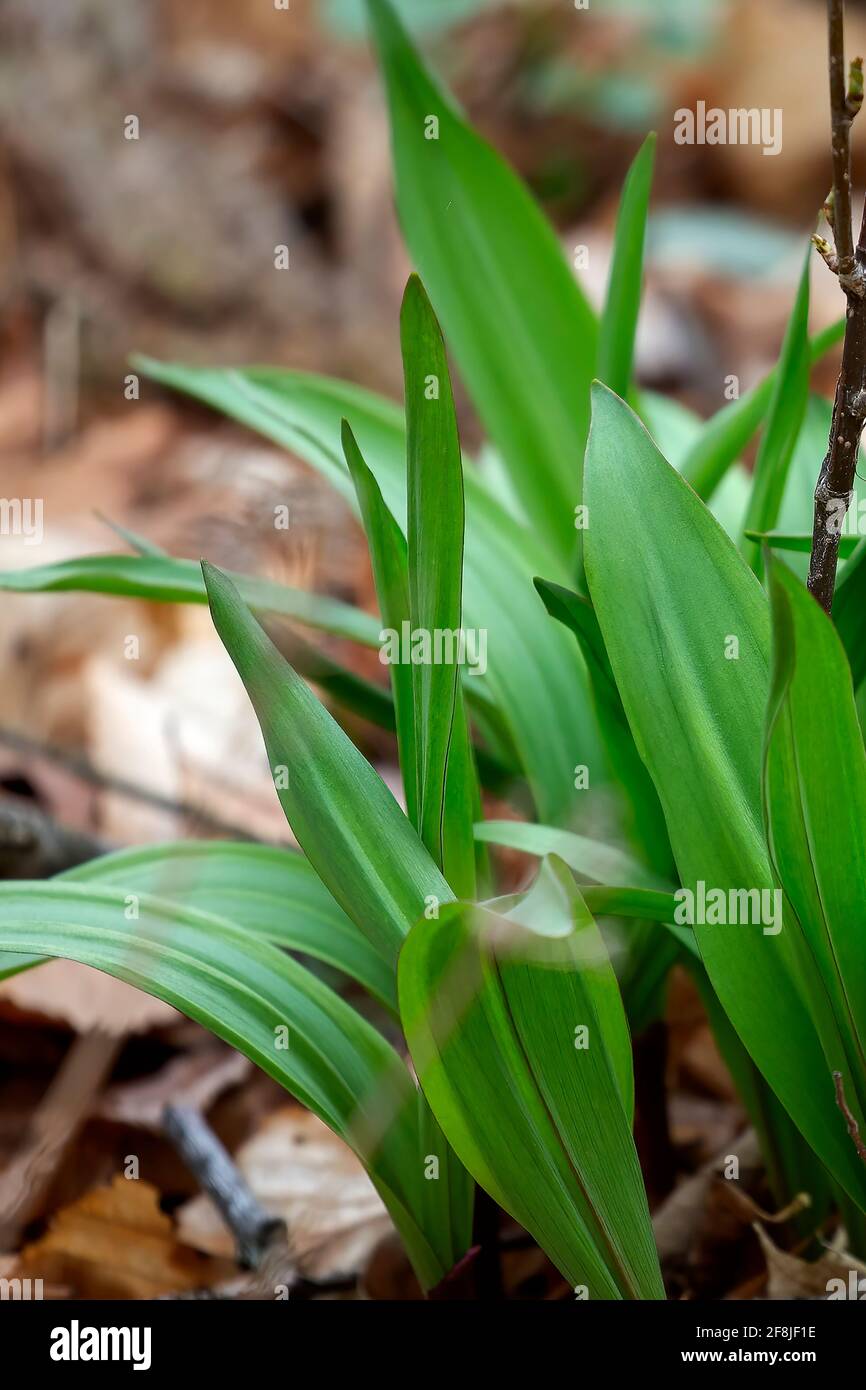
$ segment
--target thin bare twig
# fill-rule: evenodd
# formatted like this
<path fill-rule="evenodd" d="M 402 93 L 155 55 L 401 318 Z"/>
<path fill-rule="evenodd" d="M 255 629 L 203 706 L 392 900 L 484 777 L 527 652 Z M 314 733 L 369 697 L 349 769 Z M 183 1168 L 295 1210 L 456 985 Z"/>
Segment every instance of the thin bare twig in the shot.
<path fill-rule="evenodd" d="M 0 799 L 0 879 L 43 879 L 86 862 L 107 852 L 112 847 L 94 836 L 62 825 L 33 805 L 21 798 Z"/>
<path fill-rule="evenodd" d="M 837 1104 L 845 1119 L 849 1134 L 852 1139 L 859 1158 L 866 1164 L 866 1146 L 860 1134 L 858 1124 L 846 1101 L 842 1074 L 834 1070 L 833 1075 Z"/>
<path fill-rule="evenodd" d="M 842 524 L 851 500 L 861 434 L 866 420 L 866 215 L 854 249 L 852 221 L 850 128 L 863 100 L 862 58 L 852 61 L 847 89 L 845 78 L 844 39 L 844 0 L 828 0 L 829 68 L 832 137 L 833 189 L 825 209 L 835 236 L 835 251 L 821 236 L 813 239 L 825 262 L 838 277 L 848 302 L 841 371 L 837 383 L 829 441 L 815 490 L 813 534 L 808 587 L 828 615 L 832 610 Z"/>
<path fill-rule="evenodd" d="M 172 799 L 121 777 L 102 771 L 87 758 L 52 744 L 42 742 L 20 731 L 0 726 L 0 745 L 47 760 L 91 785 L 103 788 L 150 806 L 187 818 L 196 826 L 213 834 L 239 840 L 258 842 L 258 838 L 243 827 L 223 820 L 200 807 Z"/>
<path fill-rule="evenodd" d="M 287 1268 L 293 1265 L 288 1248 L 285 1222 L 264 1211 L 239 1170 L 201 1113 L 192 1107 L 170 1105 L 165 1108 L 163 1122 L 165 1131 L 190 1169 L 217 1206 L 236 1241 L 239 1263 L 248 1268 L 258 1268 L 268 1251 L 276 1245 Z"/>
<path fill-rule="evenodd" d="M 828 0 L 829 58 L 829 78 L 831 109 L 831 141 L 833 172 L 833 186 L 832 201 L 836 244 L 840 274 L 850 274 L 854 264 L 854 252 L 852 230 L 850 129 L 853 116 L 848 106 L 845 76 L 844 47 L 844 0 Z"/>

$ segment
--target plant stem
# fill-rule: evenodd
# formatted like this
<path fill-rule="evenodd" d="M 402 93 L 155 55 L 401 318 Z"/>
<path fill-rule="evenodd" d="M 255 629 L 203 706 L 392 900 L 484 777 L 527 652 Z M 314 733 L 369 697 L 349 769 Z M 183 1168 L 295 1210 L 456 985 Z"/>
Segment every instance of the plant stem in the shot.
<path fill-rule="evenodd" d="M 855 250 L 852 232 L 850 127 L 862 99 L 862 63 L 858 58 L 852 62 L 849 87 L 846 91 L 844 53 L 844 0 L 828 0 L 829 64 L 833 173 L 833 187 L 830 216 L 836 243 L 836 256 L 823 256 L 839 278 L 848 302 L 842 363 L 836 389 L 829 441 L 815 491 L 813 537 L 808 588 L 829 615 L 832 610 L 842 523 L 851 499 L 860 439 L 866 414 L 866 215 Z M 816 238 L 820 251 L 827 244 Z"/>
<path fill-rule="evenodd" d="M 843 1078 L 840 1072 L 834 1070 L 833 1077 L 837 1104 L 845 1119 L 849 1134 L 854 1144 L 858 1155 L 862 1161 L 866 1164 L 866 1146 L 860 1134 L 857 1122 L 847 1103 L 845 1096 Z"/>

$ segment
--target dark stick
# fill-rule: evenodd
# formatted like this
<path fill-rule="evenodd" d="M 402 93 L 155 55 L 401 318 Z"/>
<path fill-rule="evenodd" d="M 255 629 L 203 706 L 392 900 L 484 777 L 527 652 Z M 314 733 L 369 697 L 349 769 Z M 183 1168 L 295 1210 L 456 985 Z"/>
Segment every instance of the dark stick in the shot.
<path fill-rule="evenodd" d="M 91 860 L 107 852 L 111 847 L 92 835 L 60 825 L 37 807 L 20 798 L 0 799 L 0 879 L 43 879 Z"/>
<path fill-rule="evenodd" d="M 809 590 L 829 615 L 832 610 L 842 523 L 851 500 L 861 434 L 866 415 L 866 216 L 854 251 L 851 212 L 851 172 L 850 129 L 863 97 L 862 59 L 855 59 L 851 65 L 849 84 L 846 92 L 844 57 L 844 0 L 828 0 L 829 70 L 832 134 L 833 190 L 827 212 L 835 236 L 836 254 L 822 237 L 813 238 L 818 249 L 844 289 L 848 304 L 841 370 L 837 384 L 828 448 L 816 484 L 812 547 L 808 583 Z"/>
<path fill-rule="evenodd" d="M 286 1226 L 281 1219 L 270 1216 L 260 1205 L 228 1153 L 200 1113 L 189 1107 L 166 1106 L 163 1119 L 165 1130 L 192 1173 L 214 1201 L 236 1240 L 239 1264 L 256 1270 L 268 1251 L 281 1244 L 288 1255 Z"/>
<path fill-rule="evenodd" d="M 844 0 L 828 0 L 829 62 L 829 78 L 831 109 L 831 143 L 833 170 L 833 189 L 832 212 L 839 274 L 850 274 L 854 263 L 854 252 L 852 235 L 850 130 L 853 114 L 848 108 L 844 56 Z"/>

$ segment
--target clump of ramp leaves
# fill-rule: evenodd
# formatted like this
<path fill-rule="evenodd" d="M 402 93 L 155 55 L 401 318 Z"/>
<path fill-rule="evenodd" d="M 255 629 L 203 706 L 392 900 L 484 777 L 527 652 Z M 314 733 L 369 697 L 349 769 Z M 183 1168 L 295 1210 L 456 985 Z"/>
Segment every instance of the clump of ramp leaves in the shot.
<path fill-rule="evenodd" d="M 633 1134 L 631 1038 L 662 1012 L 671 966 L 689 969 L 760 1141 L 777 1200 L 808 1190 L 812 1231 L 834 1205 L 843 1212 L 851 1246 L 866 1255 L 866 1175 L 851 1130 L 866 1131 L 866 764 L 862 734 L 866 542 L 845 541 L 834 627 L 802 586 L 815 474 L 831 406 L 809 391 L 809 368 L 841 333 L 807 339 L 808 276 L 802 276 L 777 370 L 706 422 L 630 383 L 654 151 L 651 136 L 638 153 L 623 192 L 608 296 L 600 319 L 590 310 L 550 228 L 517 177 L 475 133 L 420 60 L 387 0 L 367 0 L 390 112 L 398 211 L 415 266 L 400 315 L 406 409 L 342 381 L 272 368 L 222 370 L 140 361 L 140 371 L 223 412 L 304 458 L 351 504 L 366 531 L 379 613 L 170 555 L 122 530 L 134 554 L 104 555 L 0 575 L 7 591 L 84 590 L 206 604 L 260 722 L 278 794 L 301 851 L 242 844 L 174 844 L 112 854 L 46 883 L 0 885 L 0 970 L 7 974 L 62 955 L 116 975 L 172 1003 L 250 1056 L 353 1147 L 383 1197 L 424 1289 L 434 1288 L 470 1249 L 476 1182 L 531 1232 L 566 1278 L 592 1299 L 664 1297 Z M 485 661 L 391 661 L 387 691 L 316 650 L 317 632 L 380 648 L 400 635 L 463 630 L 485 635 Z M 338 715 L 347 710 L 395 734 L 406 813 L 307 681 L 312 681 Z M 445 342 L 490 438 L 481 461 L 461 455 Z M 499 898 L 489 845 L 514 846 L 538 860 L 535 880 L 523 894 Z M 580 833 L 587 797 L 578 770 L 619 809 L 619 838 L 609 845 Z M 483 821 L 483 791 L 508 797 L 525 819 Z M 291 665 L 261 626 L 274 615 L 292 623 Z M 709 893 L 739 913 L 682 914 Z M 344 998 L 347 980 L 376 1002 L 362 1013 Z M 753 479 L 737 460 L 761 430 Z"/>

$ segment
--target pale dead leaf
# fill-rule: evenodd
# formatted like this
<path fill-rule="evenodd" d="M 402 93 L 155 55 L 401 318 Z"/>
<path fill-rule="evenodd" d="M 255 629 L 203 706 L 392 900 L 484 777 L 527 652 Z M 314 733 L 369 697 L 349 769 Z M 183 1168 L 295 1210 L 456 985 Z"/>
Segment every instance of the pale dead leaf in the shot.
<path fill-rule="evenodd" d="M 813 1298 L 826 1298 L 830 1279 L 842 1279 L 847 1284 L 850 1270 L 854 1270 L 859 1278 L 866 1274 L 866 1267 L 850 1255 L 828 1250 L 816 1260 L 811 1262 L 779 1249 L 763 1229 L 758 1221 L 753 1226 L 759 1240 L 767 1266 L 767 1298 L 774 1300 Z"/>
<path fill-rule="evenodd" d="M 173 1022 L 180 1016 L 173 1007 L 111 976 L 76 962 L 57 959 L 0 982 L 0 1004 L 7 1003 L 20 1012 L 64 1022 L 79 1033 L 97 1029 L 115 1036 L 144 1032 Z"/>
<path fill-rule="evenodd" d="M 686 1258 L 706 1220 L 708 1195 L 718 1174 L 723 1170 L 729 1156 L 734 1153 L 738 1158 L 741 1170 L 752 1168 L 759 1162 L 759 1150 L 753 1130 L 746 1130 L 720 1153 L 678 1184 L 657 1209 L 652 1217 L 654 1236 L 662 1264 L 675 1262 Z"/>
<path fill-rule="evenodd" d="M 71 1285 L 74 1297 L 105 1298 L 154 1298 L 163 1294 L 216 1285 L 233 1272 L 231 1264 L 197 1254 L 178 1239 L 170 1219 L 158 1208 L 158 1191 L 145 1182 L 117 1176 L 109 1187 L 97 1188 L 54 1216 L 47 1234 L 21 1251 L 20 1267 L 28 1276 Z"/>
<path fill-rule="evenodd" d="M 87 746 L 91 759 L 106 775 L 124 779 L 175 804 L 180 800 L 180 779 L 176 756 L 169 742 L 168 712 L 162 702 L 155 699 L 151 682 L 141 680 L 134 672 L 138 660 L 147 659 L 145 634 L 133 626 L 124 637 L 132 644 L 127 650 L 138 650 L 139 658 L 130 661 L 131 672 L 120 669 L 107 657 L 97 656 L 84 667 L 83 679 L 87 692 L 88 724 Z M 130 844 L 180 838 L 185 828 L 178 812 L 141 802 L 106 788 L 99 796 L 99 831 L 109 840 Z"/>
<path fill-rule="evenodd" d="M 318 1118 L 298 1107 L 288 1107 L 270 1115 L 258 1133 L 235 1154 L 235 1161 L 264 1209 L 286 1222 L 291 1250 L 303 1275 L 313 1278 L 350 1274 L 363 1269 L 377 1243 L 394 1228 L 384 1206 L 358 1159 Z M 201 1196 L 184 1205 L 177 1214 L 179 1235 L 196 1248 L 218 1254 L 231 1254 L 235 1244 L 210 1200 Z"/>
<path fill-rule="evenodd" d="M 223 1092 L 245 1080 L 252 1070 L 252 1064 L 244 1056 L 228 1048 L 206 1047 L 172 1059 L 154 1075 L 110 1087 L 103 1095 L 92 1113 L 101 1118 L 117 1123 L 162 1131 L 164 1109 L 167 1104 L 190 1106 L 205 1112 Z"/>

